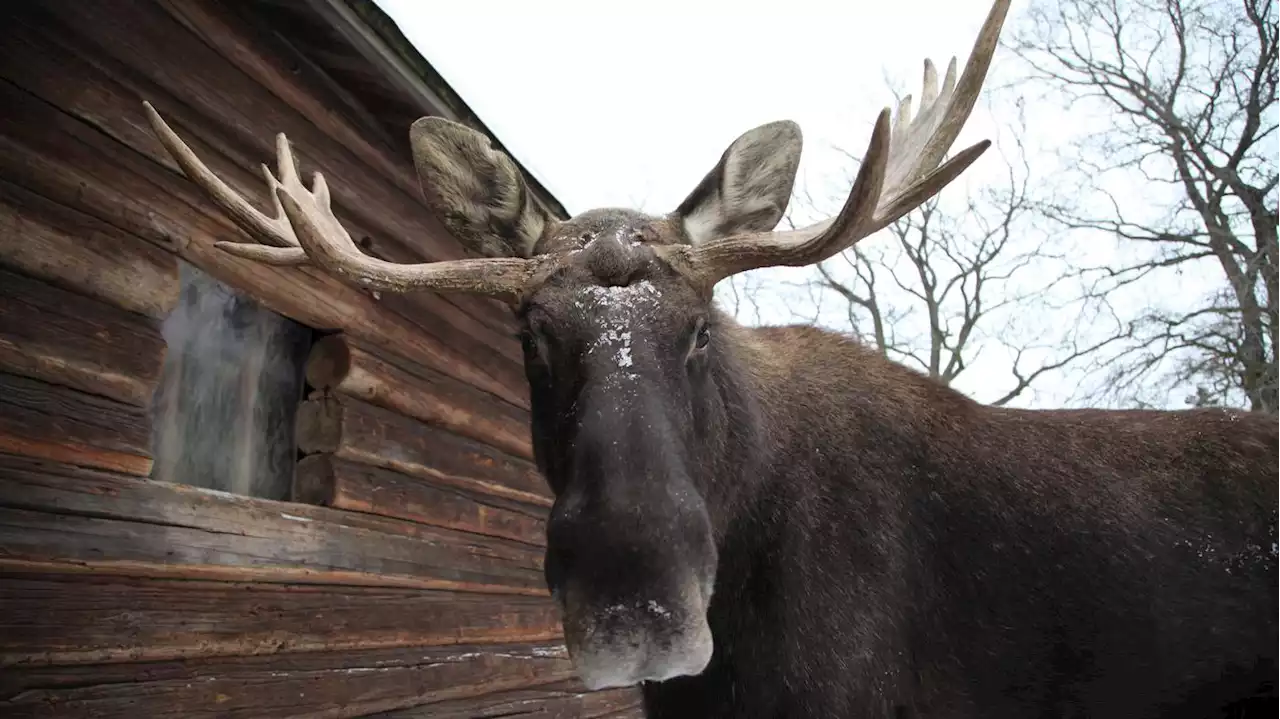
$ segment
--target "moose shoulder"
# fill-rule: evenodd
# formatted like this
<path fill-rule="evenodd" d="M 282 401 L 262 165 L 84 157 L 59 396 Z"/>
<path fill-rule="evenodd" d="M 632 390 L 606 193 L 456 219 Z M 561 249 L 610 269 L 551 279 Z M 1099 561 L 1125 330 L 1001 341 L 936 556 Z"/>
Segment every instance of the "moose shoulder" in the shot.
<path fill-rule="evenodd" d="M 1010 3 L 996 0 L 958 81 L 954 59 L 941 85 L 927 61 L 918 111 L 881 112 L 849 198 L 837 217 L 791 232 L 773 232 L 789 202 L 803 142 L 794 122 L 769 123 L 741 135 L 682 203 L 666 216 L 599 208 L 562 222 L 538 207 L 514 163 L 474 130 L 436 117 L 419 119 L 409 132 L 426 202 L 478 258 L 401 266 L 364 255 L 335 218 L 323 177 L 304 188 L 284 137 L 278 135 L 279 177 L 269 176 L 276 216 L 261 214 L 214 176 L 148 104 L 149 122 L 184 172 L 258 243 L 218 243 L 227 252 L 275 265 L 311 264 L 354 283 L 383 291 L 469 292 L 505 299 L 521 321 L 536 459 L 557 498 L 547 525 L 546 580 L 563 613 L 566 642 L 580 678 L 591 688 L 643 684 L 649 717 L 1200 717 L 1263 689 L 1274 695 L 1277 635 L 1277 417 L 1228 411 L 1027 411 L 985 407 L 842 336 L 810 327 L 742 328 L 715 308 L 711 294 L 719 280 L 758 267 L 808 265 L 836 255 L 931 198 L 984 153 L 986 141 L 945 158 L 978 96 Z"/>

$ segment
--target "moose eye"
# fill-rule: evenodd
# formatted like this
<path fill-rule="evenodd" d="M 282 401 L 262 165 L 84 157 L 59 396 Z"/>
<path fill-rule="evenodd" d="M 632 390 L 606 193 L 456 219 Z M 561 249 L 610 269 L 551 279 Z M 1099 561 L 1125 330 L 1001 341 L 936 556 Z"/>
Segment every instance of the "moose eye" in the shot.
<path fill-rule="evenodd" d="M 526 330 L 520 334 L 523 350 L 528 358 L 536 358 L 539 354 L 539 343 L 536 337 L 532 331 Z"/>
<path fill-rule="evenodd" d="M 695 340 L 695 347 L 700 350 L 705 348 L 710 343 L 710 328 L 705 324 L 701 324 L 697 332 Z"/>

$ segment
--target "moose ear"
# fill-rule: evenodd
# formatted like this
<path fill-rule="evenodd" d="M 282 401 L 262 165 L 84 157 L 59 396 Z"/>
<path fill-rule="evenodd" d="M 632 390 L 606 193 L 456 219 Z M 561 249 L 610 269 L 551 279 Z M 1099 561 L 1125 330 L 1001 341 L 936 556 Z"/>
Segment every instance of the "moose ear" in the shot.
<path fill-rule="evenodd" d="M 782 218 L 790 199 L 802 152 L 802 139 L 799 125 L 791 121 L 779 121 L 760 126 L 743 134 L 730 145 L 719 162 L 676 210 L 675 215 L 679 218 L 688 237 L 694 245 L 739 232 L 760 232 L 772 230 Z"/>
<path fill-rule="evenodd" d="M 490 257 L 529 257 L 547 225 L 553 220 L 535 201 L 515 163 L 504 153 L 493 148 L 488 137 L 466 126 L 438 117 L 422 117 L 410 127 L 411 147 L 421 186 L 428 204 L 459 241 L 483 255 Z"/>

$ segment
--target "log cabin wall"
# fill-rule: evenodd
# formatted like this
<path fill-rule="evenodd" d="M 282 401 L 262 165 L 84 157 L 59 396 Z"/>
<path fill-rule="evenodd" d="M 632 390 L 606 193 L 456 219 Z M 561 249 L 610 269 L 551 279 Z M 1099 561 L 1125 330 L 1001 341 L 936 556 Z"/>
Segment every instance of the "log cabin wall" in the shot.
<path fill-rule="evenodd" d="M 490 300 L 431 294 L 380 297 L 304 268 L 271 268 L 239 260 L 212 248 L 213 241 L 244 238 L 181 174 L 151 133 L 140 104 L 148 99 L 228 184 L 264 208 L 259 162 L 274 160 L 273 133 L 287 132 L 304 171 L 322 170 L 330 181 L 336 212 L 369 253 L 395 261 L 443 260 L 465 256 L 422 204 L 407 145 L 408 124 L 422 114 L 441 114 L 484 127 L 368 1 L 82 0 L 58 3 L 17 0 L 0 4 L 0 715 L 7 717 L 638 717 L 634 691 L 586 692 L 572 679 L 555 611 L 541 583 L 542 531 L 551 497 L 531 463 L 526 392 L 513 325 L 506 310 Z M 540 200 L 563 216 L 553 199 L 538 189 Z"/>

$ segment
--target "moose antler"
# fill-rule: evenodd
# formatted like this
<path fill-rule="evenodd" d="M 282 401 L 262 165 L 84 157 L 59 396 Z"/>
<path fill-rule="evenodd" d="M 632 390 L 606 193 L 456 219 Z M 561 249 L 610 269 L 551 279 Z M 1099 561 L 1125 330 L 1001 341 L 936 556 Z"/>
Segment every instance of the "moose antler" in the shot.
<path fill-rule="evenodd" d="M 771 266 L 802 266 L 823 261 L 882 228 L 923 203 L 956 178 L 990 146 L 990 141 L 979 142 L 939 165 L 967 120 L 985 79 L 1011 0 L 995 0 L 957 84 L 953 57 L 939 93 L 935 66 L 926 60 L 919 114 L 912 120 L 910 95 L 899 104 L 896 123 L 891 129 L 889 108 L 879 114 L 868 148 L 847 201 L 836 217 L 795 231 L 738 234 L 698 244 L 658 246 L 654 250 L 708 289 L 721 279 L 748 270 Z M 182 169 L 236 224 L 265 245 L 230 242 L 215 242 L 217 247 L 238 256 L 274 265 L 297 265 L 312 262 L 331 273 L 370 288 L 394 292 L 425 290 L 482 294 L 510 300 L 515 298 L 548 258 L 491 257 L 403 265 L 384 261 L 362 253 L 333 213 L 325 179 L 316 172 L 311 191 L 302 184 L 285 134 L 277 134 L 278 178 L 262 167 L 276 208 L 273 218 L 263 215 L 218 178 L 169 127 L 149 103 L 144 103 L 154 131 Z"/>
<path fill-rule="evenodd" d="M 911 120 L 911 95 L 899 104 L 896 123 L 890 128 L 890 110 L 886 107 L 879 116 L 849 197 L 837 216 L 794 231 L 742 233 L 692 246 L 659 247 L 661 254 L 682 265 L 708 287 L 729 276 L 754 269 L 773 266 L 806 266 L 831 257 L 910 212 L 952 182 L 992 144 L 987 139 L 961 151 L 945 163 L 939 164 L 964 125 L 979 95 L 1010 5 L 1010 0 L 996 0 L 979 34 L 958 84 L 955 57 L 951 61 L 940 93 L 937 88 L 937 74 L 933 63 L 926 59 L 919 113 Z"/>
<path fill-rule="evenodd" d="M 279 179 L 263 164 L 262 169 L 272 196 L 275 212 L 273 217 L 265 216 L 217 177 L 164 121 L 149 102 L 143 102 L 148 118 L 159 139 L 188 177 L 242 229 L 265 245 L 220 241 L 215 246 L 234 255 L 272 265 L 299 265 L 314 262 L 326 271 L 372 289 L 399 292 L 423 290 L 480 294 L 508 299 L 518 294 L 542 261 L 523 258 L 478 258 L 414 264 L 391 263 L 362 253 L 332 211 L 327 185 L 319 172 L 314 175 L 312 188 L 309 192 L 302 183 L 286 136 L 281 132 L 276 138 Z"/>

